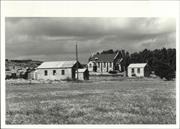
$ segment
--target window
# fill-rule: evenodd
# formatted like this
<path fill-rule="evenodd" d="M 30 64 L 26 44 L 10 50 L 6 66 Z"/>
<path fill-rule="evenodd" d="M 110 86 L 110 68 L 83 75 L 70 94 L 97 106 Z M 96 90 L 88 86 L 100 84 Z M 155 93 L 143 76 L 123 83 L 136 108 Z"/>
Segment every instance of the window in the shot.
<path fill-rule="evenodd" d="M 65 75 L 65 70 L 61 70 L 61 75 Z"/>
<path fill-rule="evenodd" d="M 140 73 L 140 68 L 138 68 L 137 71 L 137 73 Z"/>
<path fill-rule="evenodd" d="M 106 63 L 104 61 L 104 69 L 106 67 Z"/>
<path fill-rule="evenodd" d="M 56 70 L 53 70 L 53 75 L 56 75 Z"/>
<path fill-rule="evenodd" d="M 132 73 L 134 73 L 134 68 L 132 68 Z"/>
<path fill-rule="evenodd" d="M 44 72 L 45 77 L 46 76 L 48 75 L 48 71 L 46 69 Z"/>

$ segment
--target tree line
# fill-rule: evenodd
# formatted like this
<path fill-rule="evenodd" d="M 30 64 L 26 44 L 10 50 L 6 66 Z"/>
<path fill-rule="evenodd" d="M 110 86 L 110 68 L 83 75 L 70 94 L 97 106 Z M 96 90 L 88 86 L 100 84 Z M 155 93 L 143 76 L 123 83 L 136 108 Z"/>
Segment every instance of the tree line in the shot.
<path fill-rule="evenodd" d="M 109 54 L 116 53 L 119 51 L 123 59 L 122 64 L 122 66 L 125 68 L 122 70 L 127 71 L 127 68 L 130 63 L 147 63 L 151 71 L 155 73 L 154 74 L 160 77 L 160 78 L 164 78 L 167 80 L 173 80 L 171 79 L 175 78 L 176 72 L 176 49 L 172 48 L 167 48 L 169 49 L 163 48 L 162 49 L 158 49 L 152 50 L 145 49 L 141 51 L 132 53 L 130 54 L 128 51 L 124 50 L 116 50 L 114 51 L 113 49 L 105 50 L 100 53 L 96 53 L 99 54 Z"/>

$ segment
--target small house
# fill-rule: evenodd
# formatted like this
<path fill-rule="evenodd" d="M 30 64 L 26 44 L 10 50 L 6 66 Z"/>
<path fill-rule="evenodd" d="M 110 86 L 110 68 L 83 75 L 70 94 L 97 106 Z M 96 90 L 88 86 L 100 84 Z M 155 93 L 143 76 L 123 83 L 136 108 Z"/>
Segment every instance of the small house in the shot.
<path fill-rule="evenodd" d="M 103 53 L 105 54 L 97 54 L 91 57 L 90 57 L 88 65 L 88 68 L 89 72 L 93 72 L 106 73 L 112 71 L 117 71 L 121 72 L 122 71 L 122 67 L 121 64 L 122 60 L 123 60 L 121 55 L 120 52 L 116 52 L 118 53 L 107 54 Z"/>
<path fill-rule="evenodd" d="M 75 72 L 77 68 L 82 68 L 81 64 L 79 62 L 75 61 L 54 61 L 52 62 L 45 62 L 41 64 L 41 65 L 37 67 L 36 72 L 38 81 L 39 80 L 58 80 L 71 79 L 75 79 Z"/>
<path fill-rule="evenodd" d="M 82 68 L 84 69 L 78 69 L 78 73 L 76 70 L 76 79 L 77 77 L 77 73 L 78 75 L 78 79 L 81 80 L 89 80 L 89 72 L 87 68 Z"/>
<path fill-rule="evenodd" d="M 128 67 L 128 77 L 134 77 L 132 76 L 137 77 L 148 77 L 150 75 L 150 71 L 148 66 L 147 63 L 132 63 L 134 64 L 130 64 Z"/>

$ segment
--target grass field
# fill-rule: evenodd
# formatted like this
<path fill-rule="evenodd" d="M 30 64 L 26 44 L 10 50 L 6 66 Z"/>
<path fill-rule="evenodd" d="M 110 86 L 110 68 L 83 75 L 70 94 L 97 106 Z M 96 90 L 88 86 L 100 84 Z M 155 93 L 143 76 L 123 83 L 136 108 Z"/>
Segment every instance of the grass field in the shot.
<path fill-rule="evenodd" d="M 81 82 L 81 83 L 64 82 L 51 84 L 39 84 L 17 83 L 6 83 L 6 124 L 175 124 L 176 122 L 175 83 L 175 81 L 165 81 L 156 79 L 146 80 L 143 79 L 133 80 L 124 79 L 124 80 L 111 79 L 107 81 L 103 79 L 99 79 L 95 78 L 94 81 Z"/>

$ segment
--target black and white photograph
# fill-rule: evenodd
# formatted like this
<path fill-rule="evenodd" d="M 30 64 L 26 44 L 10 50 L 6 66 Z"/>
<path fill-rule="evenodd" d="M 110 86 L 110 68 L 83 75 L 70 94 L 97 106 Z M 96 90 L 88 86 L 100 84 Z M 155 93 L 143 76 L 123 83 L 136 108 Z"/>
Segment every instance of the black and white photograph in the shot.
<path fill-rule="evenodd" d="M 6 103 L 6 123 L 9 124 L 122 124 L 145 123 L 154 124 L 167 123 L 172 124 L 176 122 L 175 103 L 175 84 L 176 56 L 175 31 L 176 33 L 175 19 L 171 18 L 76 18 L 6 18 Z"/>
<path fill-rule="evenodd" d="M 177 77 L 177 45 L 177 21 L 176 17 L 121 17 L 119 16 L 113 17 L 23 17 L 19 16 L 15 17 L 7 16 L 5 19 L 5 59 L 3 59 L 5 63 L 4 77 L 5 81 L 5 124 L 8 125 L 133 125 L 144 125 L 148 124 L 157 125 L 177 125 L 177 93 L 176 89 Z"/>

